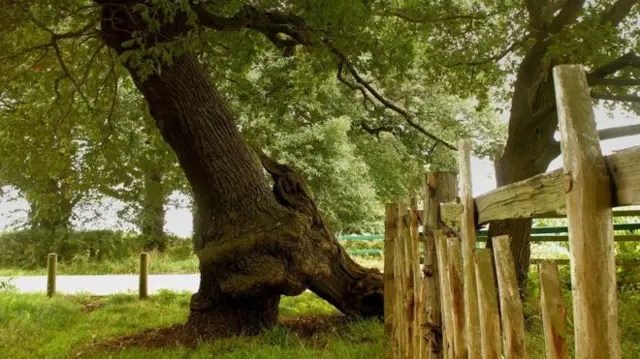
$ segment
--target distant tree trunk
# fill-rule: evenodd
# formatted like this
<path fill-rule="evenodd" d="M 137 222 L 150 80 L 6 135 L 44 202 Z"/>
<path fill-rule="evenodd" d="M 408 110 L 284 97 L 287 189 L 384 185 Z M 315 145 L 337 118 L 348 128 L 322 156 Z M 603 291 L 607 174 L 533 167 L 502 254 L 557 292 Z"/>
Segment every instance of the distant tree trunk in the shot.
<path fill-rule="evenodd" d="M 508 140 L 503 153 L 495 162 L 496 178 L 498 187 L 514 183 L 545 172 L 551 162 L 559 153 L 559 148 L 554 138 L 557 126 L 557 116 L 553 106 L 555 102 L 553 82 L 551 74 L 552 64 L 545 68 L 541 68 L 541 54 L 544 54 L 545 48 L 534 47 L 527 55 L 521 64 L 516 81 L 512 101 L 509 123 L 509 131 Z M 490 223 L 489 232 L 490 237 L 506 234 L 511 236 L 511 248 L 515 263 L 518 282 L 521 294 L 524 298 L 527 283 L 530 259 L 530 236 L 532 219 L 516 219 L 512 220 L 497 221 Z M 487 246 L 492 246 L 490 240 Z"/>
<path fill-rule="evenodd" d="M 162 172 L 157 169 L 149 169 L 145 171 L 145 184 L 143 196 L 143 207 L 140 215 L 141 231 L 144 238 L 144 249 L 148 251 L 157 250 L 161 252 L 165 250 L 167 245 L 167 239 L 164 231 L 165 217 L 165 210 L 164 206 L 166 201 L 167 195 Z"/>
<path fill-rule="evenodd" d="M 25 191 L 25 198 L 29 204 L 28 222 L 31 229 L 46 231 L 50 233 L 61 232 L 65 232 L 70 229 L 73 212 L 73 203 L 65 188 L 61 187 L 55 179 L 49 179 L 46 189 L 37 192 L 33 190 Z"/>
<path fill-rule="evenodd" d="M 224 103 L 206 72 L 193 54 L 188 52 L 174 58 L 171 65 L 163 65 L 161 73 L 138 79 L 135 68 L 128 67 L 136 84 L 148 102 L 150 110 L 163 137 L 173 149 L 192 187 L 197 209 L 195 247 L 200 263 L 201 280 L 199 290 L 192 298 L 188 325 L 203 333 L 225 335 L 240 333 L 253 333 L 276 324 L 280 294 L 297 295 L 310 287 L 345 313 L 365 316 L 382 315 L 382 277 L 380 273 L 362 268 L 348 258 L 331 232 L 323 223 L 305 189 L 304 182 L 285 166 L 269 163 L 267 158 L 262 157 L 275 182 L 273 193 L 269 189 L 259 163 L 243 140 L 228 107 Z M 133 11 L 126 6 L 105 4 L 103 8 L 102 35 L 109 46 L 120 52 L 133 31 L 147 31 L 146 24 L 132 15 Z M 167 37 L 172 33 L 181 32 L 181 19 L 177 19 L 164 30 Z"/>

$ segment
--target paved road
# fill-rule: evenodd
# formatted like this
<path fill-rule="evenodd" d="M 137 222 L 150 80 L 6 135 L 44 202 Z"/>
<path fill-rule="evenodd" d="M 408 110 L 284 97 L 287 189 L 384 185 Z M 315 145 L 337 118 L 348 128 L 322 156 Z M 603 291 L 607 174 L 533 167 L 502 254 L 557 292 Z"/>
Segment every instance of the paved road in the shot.
<path fill-rule="evenodd" d="M 134 292 L 138 292 L 138 275 L 58 275 L 56 282 L 56 292 L 60 293 L 71 294 L 81 292 L 96 295 L 107 295 L 119 293 Z M 166 289 L 174 291 L 186 291 L 193 292 L 197 291 L 200 280 L 200 274 L 169 274 L 165 275 L 149 275 L 148 282 L 148 289 L 150 294 L 156 293 L 162 289 Z M 8 280 L 21 292 L 46 292 L 46 276 L 35 276 L 5 277 L 0 277 L 0 282 Z"/>

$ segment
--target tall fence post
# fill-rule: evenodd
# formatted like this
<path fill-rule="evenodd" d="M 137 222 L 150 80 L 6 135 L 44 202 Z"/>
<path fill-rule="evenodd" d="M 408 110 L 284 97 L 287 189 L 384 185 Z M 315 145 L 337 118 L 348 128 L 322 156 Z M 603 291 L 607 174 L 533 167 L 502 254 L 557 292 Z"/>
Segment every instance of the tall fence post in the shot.
<path fill-rule="evenodd" d="M 52 297 L 55 295 L 56 289 L 57 262 L 57 253 L 49 253 L 47 259 L 47 296 Z"/>
<path fill-rule="evenodd" d="M 410 305 L 409 300 L 411 298 L 409 278 L 409 270 L 407 262 L 408 258 L 407 251 L 407 243 L 409 240 L 408 226 L 406 222 L 407 208 L 407 202 L 401 199 L 398 203 L 398 213 L 396 220 L 397 235 L 394 245 L 394 271 L 395 277 L 394 320 L 394 340 L 397 344 L 394 349 L 398 351 L 394 354 L 394 358 L 410 358 L 410 326 L 408 313 L 408 309 Z"/>
<path fill-rule="evenodd" d="M 394 244 L 397 236 L 397 224 L 398 206 L 396 202 L 391 204 L 387 204 L 385 210 L 385 228 L 384 251 L 384 323 L 385 333 L 390 336 L 393 332 L 393 315 L 394 301 L 393 303 L 395 289 L 394 282 L 394 252 L 395 248 Z"/>
<path fill-rule="evenodd" d="M 553 72 L 565 175 L 565 187 L 570 247 L 570 258 L 573 289 L 575 344 L 575 354 L 577 359 L 588 358 L 605 358 L 616 359 L 620 357 L 620 346 L 618 330 L 618 322 L 612 206 L 610 181 L 606 165 L 600 147 L 587 79 L 582 66 L 574 65 L 562 65 L 554 68 Z"/>
<path fill-rule="evenodd" d="M 447 238 L 447 253 L 449 261 L 449 280 L 451 299 L 453 327 L 454 351 L 454 358 L 459 359 L 466 359 L 468 356 L 468 351 L 466 343 L 465 324 L 466 319 L 464 312 L 463 285 L 463 268 L 461 249 L 461 244 L 459 239 L 455 237 Z"/>
<path fill-rule="evenodd" d="M 457 196 L 456 174 L 448 172 L 426 173 L 425 179 L 423 217 L 424 235 L 424 261 L 423 269 L 424 277 L 422 287 L 422 292 L 425 299 L 425 307 L 420 309 L 425 315 L 424 321 L 420 323 L 424 328 L 424 340 L 425 344 L 424 353 L 428 359 L 439 358 L 446 354 L 449 348 L 453 350 L 452 337 L 448 336 L 447 331 L 451 331 L 452 324 L 446 324 L 446 313 L 450 319 L 450 302 L 441 300 L 448 288 L 442 284 L 443 278 L 441 274 L 446 272 L 446 259 L 443 265 L 438 258 L 438 236 L 443 236 L 441 229 L 440 203 L 452 201 Z M 446 254 L 446 243 L 443 247 Z"/>
<path fill-rule="evenodd" d="M 509 236 L 499 236 L 493 238 L 493 250 L 499 291 L 501 316 L 503 329 L 505 338 L 504 359 L 526 359 L 527 357 L 524 339 L 525 338 L 524 321 L 522 306 L 516 275 L 514 262 L 510 248 L 510 240 Z"/>
<path fill-rule="evenodd" d="M 476 245 L 475 214 L 475 209 L 472 191 L 471 168 L 470 155 L 471 157 L 471 142 L 467 139 L 459 140 L 460 198 L 464 207 L 461 222 L 461 230 L 462 252 L 464 276 L 464 304 L 466 340 L 468 349 L 468 359 L 482 358 L 480 343 L 479 341 L 480 335 L 480 328 L 477 295 L 477 289 L 473 256 Z"/>
<path fill-rule="evenodd" d="M 422 304 L 420 299 L 421 289 L 420 291 L 421 279 L 420 265 L 419 244 L 419 224 L 417 206 L 417 201 L 416 197 L 411 197 L 409 211 L 409 234 L 408 249 L 409 259 L 408 263 L 409 267 L 409 278 L 411 286 L 410 295 L 410 305 L 408 309 L 410 318 L 409 323 L 411 330 L 410 337 L 412 358 L 418 358 L 420 354 L 421 342 L 420 336 L 421 332 L 419 326 L 420 316 L 419 309 Z"/>
<path fill-rule="evenodd" d="M 139 285 L 139 299 L 146 299 L 148 296 L 148 253 L 144 252 L 140 254 L 140 262 Z"/>
<path fill-rule="evenodd" d="M 562 296 L 560 279 L 557 263 L 548 261 L 538 264 L 539 279 L 540 285 L 540 297 L 544 334 L 546 359 L 569 359 L 569 352 L 566 337 L 568 333 L 566 319 L 566 310 Z"/>
<path fill-rule="evenodd" d="M 477 284 L 477 294 L 479 306 L 479 311 L 481 335 L 482 359 L 501 359 L 501 338 L 500 317 L 498 309 L 497 289 L 495 283 L 496 279 L 494 273 L 494 269 L 491 249 L 476 249 L 474 258 L 475 260 L 475 272 Z"/>

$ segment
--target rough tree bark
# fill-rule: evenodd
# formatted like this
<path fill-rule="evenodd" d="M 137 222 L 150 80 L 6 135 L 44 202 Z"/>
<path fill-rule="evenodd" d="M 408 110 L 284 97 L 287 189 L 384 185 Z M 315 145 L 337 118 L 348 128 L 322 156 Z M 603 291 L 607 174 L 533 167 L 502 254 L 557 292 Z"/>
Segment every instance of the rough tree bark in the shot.
<path fill-rule="evenodd" d="M 344 252 L 331 232 L 322 221 L 302 179 L 287 167 L 278 164 L 262 156 L 262 162 L 275 181 L 272 193 L 269 189 L 261 167 L 242 138 L 231 114 L 206 72 L 192 53 L 187 52 L 173 58 L 172 64 L 162 66 L 161 72 L 142 79 L 137 76 L 137 69 L 126 64 L 137 86 L 146 99 L 159 131 L 175 152 L 193 191 L 197 209 L 195 247 L 200 261 L 201 283 L 198 291 L 191 299 L 191 311 L 187 325 L 203 334 L 224 335 L 257 332 L 276 323 L 280 295 L 298 295 L 309 287 L 346 314 L 382 317 L 382 274 L 358 266 Z M 178 14 L 172 21 L 164 23 L 158 32 L 152 33 L 131 9 L 132 0 L 125 5 L 102 4 L 101 32 L 106 44 L 121 54 L 124 50 L 122 43 L 129 40 L 134 30 L 146 35 L 147 44 L 174 37 L 187 31 L 186 16 Z"/>

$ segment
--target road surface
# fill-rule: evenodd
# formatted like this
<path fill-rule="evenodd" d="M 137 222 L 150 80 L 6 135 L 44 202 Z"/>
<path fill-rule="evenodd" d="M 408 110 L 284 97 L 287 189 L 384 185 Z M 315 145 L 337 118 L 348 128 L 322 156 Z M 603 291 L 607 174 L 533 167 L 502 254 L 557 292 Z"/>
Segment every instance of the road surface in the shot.
<path fill-rule="evenodd" d="M 139 279 L 138 275 L 58 275 L 56 281 L 56 292 L 65 294 L 84 293 L 95 295 L 107 295 L 131 292 L 137 293 Z M 200 280 L 200 274 L 168 274 L 164 275 L 149 275 L 148 280 L 148 288 L 149 294 L 157 293 L 159 290 L 164 289 L 175 291 L 183 291 L 196 292 L 198 288 Z M 0 276 L 0 283 L 8 280 L 16 287 L 19 292 L 46 292 L 47 283 L 46 276 L 32 276 L 4 277 Z"/>

